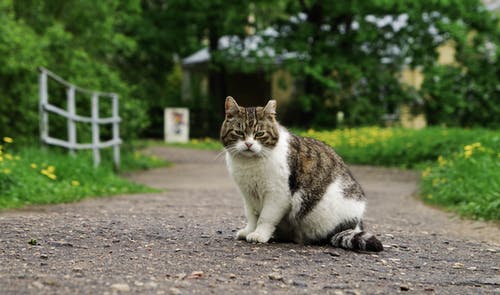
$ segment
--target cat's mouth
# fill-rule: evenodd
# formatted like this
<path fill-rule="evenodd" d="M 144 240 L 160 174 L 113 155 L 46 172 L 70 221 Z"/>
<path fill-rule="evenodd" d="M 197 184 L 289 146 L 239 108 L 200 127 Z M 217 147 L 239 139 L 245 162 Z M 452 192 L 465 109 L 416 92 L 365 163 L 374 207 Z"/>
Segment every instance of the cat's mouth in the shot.
<path fill-rule="evenodd" d="M 241 154 L 248 157 L 252 157 L 257 155 L 257 153 L 250 149 L 247 149 L 240 152 L 240 154 Z"/>

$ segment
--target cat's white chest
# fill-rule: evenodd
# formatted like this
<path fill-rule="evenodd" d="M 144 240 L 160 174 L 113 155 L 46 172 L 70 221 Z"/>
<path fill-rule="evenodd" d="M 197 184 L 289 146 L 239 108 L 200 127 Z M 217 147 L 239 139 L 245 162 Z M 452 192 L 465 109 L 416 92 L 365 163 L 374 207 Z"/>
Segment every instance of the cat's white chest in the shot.
<path fill-rule="evenodd" d="M 236 157 L 226 154 L 226 161 L 228 169 L 232 177 L 245 197 L 249 197 L 257 199 L 261 199 L 267 196 L 271 196 L 275 193 L 284 194 L 288 189 L 288 178 L 290 173 L 287 161 L 287 155 L 288 149 L 287 142 L 288 136 L 286 134 L 281 136 L 280 140 L 269 156 L 260 158 L 252 158 Z"/>
<path fill-rule="evenodd" d="M 280 187 L 283 182 L 287 180 L 288 176 L 286 164 L 275 159 L 227 159 L 228 168 L 234 180 L 244 195 L 259 199 L 268 193 L 274 190 L 276 186 Z"/>

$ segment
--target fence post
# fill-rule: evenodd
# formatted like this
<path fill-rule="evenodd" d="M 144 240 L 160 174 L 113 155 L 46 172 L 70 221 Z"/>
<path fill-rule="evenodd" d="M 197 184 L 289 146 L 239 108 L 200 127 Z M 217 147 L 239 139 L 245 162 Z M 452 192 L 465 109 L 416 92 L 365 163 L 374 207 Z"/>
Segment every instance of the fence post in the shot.
<path fill-rule="evenodd" d="M 114 121 L 112 129 L 112 135 L 113 139 L 112 140 L 116 142 L 113 146 L 114 168 L 115 172 L 118 172 L 120 167 L 119 168 L 120 158 L 120 149 L 119 122 L 119 112 L 118 95 L 114 94 L 112 96 L 112 116 L 115 121 Z"/>
<path fill-rule="evenodd" d="M 70 116 L 68 116 L 67 126 L 68 130 L 68 140 L 71 146 L 69 150 L 70 154 L 74 156 L 74 149 L 76 145 L 76 125 L 74 120 L 75 114 L 76 116 L 75 97 L 75 88 L 74 86 L 70 86 L 67 91 L 67 102 L 68 112 Z"/>
<path fill-rule="evenodd" d="M 48 126 L 49 121 L 48 114 L 45 109 L 45 107 L 48 103 L 48 99 L 47 78 L 47 72 L 43 69 L 41 69 L 41 74 L 39 80 L 40 87 L 39 90 L 40 101 L 39 104 L 40 126 L 39 124 L 40 131 L 40 135 L 42 143 L 46 143 L 46 138 L 48 138 L 49 128 L 49 124 Z"/>
<path fill-rule="evenodd" d="M 93 93 L 92 98 L 91 106 L 92 128 L 92 144 L 94 160 L 94 166 L 97 167 L 100 163 L 100 155 L 99 144 L 100 140 L 99 127 L 98 118 L 99 120 L 99 97 L 97 93 Z"/>

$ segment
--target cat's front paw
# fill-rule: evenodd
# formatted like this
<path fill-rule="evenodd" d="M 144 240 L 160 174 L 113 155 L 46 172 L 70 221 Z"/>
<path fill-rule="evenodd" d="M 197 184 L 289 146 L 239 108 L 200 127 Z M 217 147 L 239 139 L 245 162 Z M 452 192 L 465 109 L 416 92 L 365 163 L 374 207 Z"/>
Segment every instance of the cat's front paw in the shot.
<path fill-rule="evenodd" d="M 266 243 L 269 241 L 270 237 L 270 235 L 265 235 L 261 233 L 255 231 L 247 235 L 246 238 L 247 242 L 254 243 Z"/>
<path fill-rule="evenodd" d="M 247 236 L 251 231 L 250 229 L 246 228 L 239 230 L 236 235 L 236 238 L 239 240 L 246 240 Z"/>

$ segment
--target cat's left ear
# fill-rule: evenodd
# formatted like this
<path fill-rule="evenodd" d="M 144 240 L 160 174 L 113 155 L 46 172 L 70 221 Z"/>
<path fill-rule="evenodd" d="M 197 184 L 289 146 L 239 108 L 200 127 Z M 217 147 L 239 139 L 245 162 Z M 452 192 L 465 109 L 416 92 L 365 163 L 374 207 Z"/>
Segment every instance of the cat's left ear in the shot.
<path fill-rule="evenodd" d="M 274 115 L 276 114 L 276 100 L 270 100 L 266 105 L 263 110 L 265 114 Z"/>

